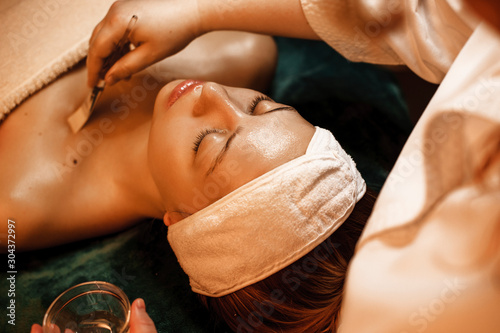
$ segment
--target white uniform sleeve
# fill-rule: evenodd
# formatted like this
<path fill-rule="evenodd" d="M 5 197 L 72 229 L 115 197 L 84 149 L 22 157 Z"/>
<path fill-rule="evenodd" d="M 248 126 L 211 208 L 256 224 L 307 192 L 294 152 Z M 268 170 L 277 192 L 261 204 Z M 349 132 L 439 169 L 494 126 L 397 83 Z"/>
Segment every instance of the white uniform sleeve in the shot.
<path fill-rule="evenodd" d="M 437 83 L 441 81 L 465 43 L 478 23 L 475 17 L 469 14 L 460 0 L 301 0 L 303 11 L 313 30 L 327 43 L 348 59 L 352 61 L 391 65 L 405 64 L 419 76 L 431 82 Z"/>
<path fill-rule="evenodd" d="M 344 294 L 339 332 L 402 333 L 409 332 L 440 333 L 444 332 L 463 333 L 473 332 L 498 333 L 500 326 L 500 207 L 500 69 L 500 35 L 485 24 L 480 24 L 459 53 L 429 104 L 413 130 L 380 193 L 371 216 L 358 243 L 356 253 L 350 264 Z"/>

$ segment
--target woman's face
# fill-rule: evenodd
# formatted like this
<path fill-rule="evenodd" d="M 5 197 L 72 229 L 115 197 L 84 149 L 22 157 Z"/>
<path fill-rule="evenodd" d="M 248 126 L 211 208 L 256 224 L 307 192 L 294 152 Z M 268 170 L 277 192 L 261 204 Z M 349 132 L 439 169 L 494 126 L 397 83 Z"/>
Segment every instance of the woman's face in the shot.
<path fill-rule="evenodd" d="M 189 80 L 171 82 L 161 90 L 156 100 L 148 148 L 149 167 L 161 194 L 166 214 L 165 223 L 170 224 L 188 216 L 216 201 L 237 188 L 263 174 L 295 158 L 304 154 L 314 133 L 314 127 L 306 121 L 292 108 L 275 102 L 258 92 L 246 89 L 227 87 L 212 83 Z"/>

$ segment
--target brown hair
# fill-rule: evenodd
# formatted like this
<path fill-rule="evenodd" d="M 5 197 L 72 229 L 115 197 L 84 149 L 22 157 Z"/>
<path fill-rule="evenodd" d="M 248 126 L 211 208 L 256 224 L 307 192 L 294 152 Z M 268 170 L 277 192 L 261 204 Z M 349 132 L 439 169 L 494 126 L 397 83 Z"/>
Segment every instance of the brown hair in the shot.
<path fill-rule="evenodd" d="M 346 221 L 333 234 L 314 249 L 299 260 L 265 279 L 228 295 L 216 298 L 199 295 L 201 301 L 216 317 L 225 321 L 231 329 L 238 333 L 261 332 L 288 332 L 292 333 L 315 332 L 335 332 L 338 317 L 343 294 L 343 288 L 348 265 L 354 253 L 355 245 L 370 214 L 376 198 L 374 192 L 368 190 L 364 196 L 356 205 L 353 211 Z"/>

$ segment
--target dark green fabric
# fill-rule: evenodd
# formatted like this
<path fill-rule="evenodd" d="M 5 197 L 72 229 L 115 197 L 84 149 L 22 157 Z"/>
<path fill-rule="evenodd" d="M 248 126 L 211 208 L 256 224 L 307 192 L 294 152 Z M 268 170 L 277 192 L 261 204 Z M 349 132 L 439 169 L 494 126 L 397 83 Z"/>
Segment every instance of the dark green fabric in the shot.
<path fill-rule="evenodd" d="M 122 233 L 94 240 L 81 242 L 33 253 L 17 253 L 16 306 L 16 326 L 14 330 L 9 326 L 5 332 L 29 332 L 29 328 L 33 322 L 41 323 L 45 311 L 53 300 L 64 290 L 78 283 L 95 280 L 107 281 L 121 287 L 131 300 L 140 297 L 145 300 L 148 312 L 155 322 L 159 332 L 213 332 L 213 326 L 209 322 L 209 316 L 190 290 L 187 277 L 180 268 L 175 257 L 166 240 L 166 228 L 161 221 L 144 221 L 141 225 Z M 2 292 L 2 304 L 7 304 L 4 300 L 6 293 Z"/>
<path fill-rule="evenodd" d="M 78 283 L 94 280 L 102 280 L 115 284 L 124 290 L 131 300 L 140 297 L 145 299 L 148 312 L 156 323 L 159 332 L 229 332 L 224 326 L 216 326 L 210 321 L 208 313 L 198 303 L 195 295 L 190 291 L 187 278 L 180 268 L 166 240 L 166 228 L 161 221 L 145 221 L 136 227 L 120 234 L 31 253 L 16 253 L 16 327 L 7 324 L 6 310 L 1 312 L 0 332 L 29 332 L 32 322 L 41 323 L 45 311 L 53 300 L 64 290 Z M 277 101 L 295 106 L 303 115 L 314 124 L 331 129 L 340 142 L 356 161 L 369 186 L 376 190 L 380 189 L 410 131 L 410 122 L 398 87 L 390 73 L 373 66 L 348 62 L 322 42 L 293 40 L 277 38 L 280 54 L 276 77 L 271 88 L 271 96 Z M 8 284 L 3 278 L 0 305 L 5 308 L 8 304 L 7 290 Z"/>
<path fill-rule="evenodd" d="M 272 85 L 271 95 L 276 101 L 293 106 L 311 123 L 331 130 L 344 149 L 352 156 L 369 187 L 376 191 L 379 191 L 402 148 L 411 130 L 412 126 L 407 108 L 396 80 L 390 72 L 373 65 L 348 61 L 323 42 L 276 38 L 280 54 L 276 75 Z"/>

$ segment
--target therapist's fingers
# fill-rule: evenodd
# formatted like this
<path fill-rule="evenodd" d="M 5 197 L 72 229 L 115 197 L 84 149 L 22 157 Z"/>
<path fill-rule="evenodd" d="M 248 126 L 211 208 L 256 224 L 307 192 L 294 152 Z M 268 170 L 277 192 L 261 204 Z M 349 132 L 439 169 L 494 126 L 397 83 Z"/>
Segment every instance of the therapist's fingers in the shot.
<path fill-rule="evenodd" d="M 37 324 L 33 324 L 31 328 L 31 329 L 30 333 L 43 333 L 43 329 L 41 325 Z M 50 324 L 50 325 L 48 328 L 48 332 L 51 333 L 60 333 L 60 330 L 58 326 L 54 324 Z M 66 329 L 64 333 L 73 333 L 75 332 L 69 329 Z"/>
<path fill-rule="evenodd" d="M 101 20 L 96 26 L 93 31 L 91 36 L 89 40 L 89 45 L 93 45 L 92 44 L 95 39 L 95 38 L 101 29 L 104 24 L 104 20 Z"/>
<path fill-rule="evenodd" d="M 91 87 L 96 85 L 99 79 L 99 75 L 104 64 L 104 60 L 112 53 L 126 29 L 127 21 L 133 16 L 131 15 L 125 19 L 125 13 L 120 13 L 120 8 L 123 5 L 117 0 L 110 8 L 106 16 L 97 24 L 92 33 L 89 43 L 89 51 L 87 57 L 87 84 Z"/>
<path fill-rule="evenodd" d="M 30 333 L 43 333 L 43 331 L 42 327 L 38 324 L 33 324 L 31 328 L 31 329 Z"/>
<path fill-rule="evenodd" d="M 116 62 L 108 71 L 105 76 L 106 84 L 111 85 L 119 81 L 119 80 L 126 79 L 130 77 L 134 74 L 144 69 L 150 65 L 158 60 L 154 58 L 154 54 L 151 50 L 151 46 L 149 42 L 145 44 L 141 45 L 125 55 Z"/>
<path fill-rule="evenodd" d="M 146 312 L 145 304 L 142 299 L 137 299 L 133 302 L 132 306 L 130 322 L 130 333 L 157 333 L 154 323 Z"/>
<path fill-rule="evenodd" d="M 138 17 L 127 39 L 137 48 L 121 58 L 106 73 L 106 82 L 110 84 L 130 76 L 156 62 L 176 53 L 181 50 L 197 37 L 206 32 L 202 30 L 201 18 L 198 8 L 198 0 L 151 0 L 149 1 L 118 1 L 113 3 L 104 19 L 95 27 L 90 42 L 87 60 L 87 84 L 92 87 L 97 84 L 102 68 L 106 58 L 114 51 L 115 46 L 124 35 L 131 19 L 134 15 Z"/>
<path fill-rule="evenodd" d="M 87 67 L 88 73 L 87 82 L 90 87 L 95 86 L 99 79 L 99 75 L 103 65 L 104 61 L 113 51 L 126 30 L 126 24 L 104 24 L 102 21 L 95 29 L 90 41 L 89 48 L 89 52 L 87 58 Z"/>

